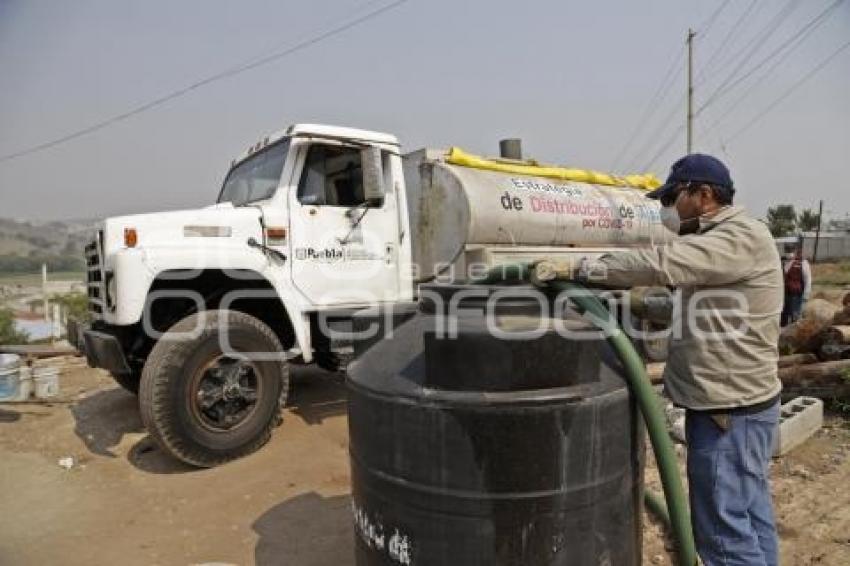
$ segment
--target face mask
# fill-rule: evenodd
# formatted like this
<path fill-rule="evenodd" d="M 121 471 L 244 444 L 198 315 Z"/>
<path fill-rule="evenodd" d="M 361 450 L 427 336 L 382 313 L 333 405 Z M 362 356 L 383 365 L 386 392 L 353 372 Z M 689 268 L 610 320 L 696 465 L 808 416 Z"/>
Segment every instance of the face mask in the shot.
<path fill-rule="evenodd" d="M 660 210 L 660 220 L 663 226 L 674 233 L 678 235 L 681 225 L 681 221 L 675 205 L 663 206 Z"/>
<path fill-rule="evenodd" d="M 681 219 L 674 204 L 668 207 L 662 207 L 660 211 L 660 218 L 662 225 L 674 233 L 680 235 L 684 235 L 696 233 L 699 229 L 700 223 L 699 217 Z"/>

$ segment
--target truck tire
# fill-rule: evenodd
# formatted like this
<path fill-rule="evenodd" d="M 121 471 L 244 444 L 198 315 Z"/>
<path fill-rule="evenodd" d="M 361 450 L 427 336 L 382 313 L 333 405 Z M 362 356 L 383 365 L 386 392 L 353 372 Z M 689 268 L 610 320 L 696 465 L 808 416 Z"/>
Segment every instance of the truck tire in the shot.
<path fill-rule="evenodd" d="M 249 454 L 259 449 L 269 440 L 273 428 L 280 424 L 288 390 L 288 365 L 284 358 L 281 344 L 274 332 L 261 321 L 244 313 L 223 310 L 195 313 L 176 323 L 155 345 L 148 358 L 142 374 L 139 398 L 142 421 L 151 435 L 165 450 L 184 462 L 199 467 L 211 467 Z M 230 350 L 222 350 L 220 324 L 227 324 Z M 265 353 L 255 361 L 243 355 L 251 352 Z"/>

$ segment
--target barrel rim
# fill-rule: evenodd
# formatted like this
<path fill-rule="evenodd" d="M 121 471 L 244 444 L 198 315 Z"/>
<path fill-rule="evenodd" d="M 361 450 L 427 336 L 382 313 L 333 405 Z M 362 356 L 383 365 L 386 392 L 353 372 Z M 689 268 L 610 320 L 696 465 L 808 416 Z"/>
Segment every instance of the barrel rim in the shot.
<path fill-rule="evenodd" d="M 447 390 L 435 389 L 418 386 L 414 390 L 423 394 L 418 395 L 396 390 L 389 394 L 367 386 L 346 374 L 346 386 L 370 397 L 426 407 L 443 406 L 472 406 L 496 409 L 506 407 L 531 406 L 546 406 L 551 404 L 580 403 L 590 399 L 597 400 L 610 396 L 631 395 L 625 383 L 620 387 L 611 388 L 609 383 L 594 382 L 553 388 L 534 389 L 515 391 L 500 391 L 494 392 Z M 603 391 L 595 392 L 604 387 Z M 356 361 L 351 364 L 356 365 Z"/>

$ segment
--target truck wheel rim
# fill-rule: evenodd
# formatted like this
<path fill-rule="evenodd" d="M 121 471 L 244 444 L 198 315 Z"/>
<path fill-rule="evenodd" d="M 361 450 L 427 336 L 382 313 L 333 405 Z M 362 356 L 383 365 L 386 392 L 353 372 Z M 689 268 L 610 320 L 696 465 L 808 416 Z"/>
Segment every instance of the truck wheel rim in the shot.
<path fill-rule="evenodd" d="M 190 384 L 191 407 L 193 415 L 203 427 L 215 432 L 230 431 L 244 424 L 255 411 L 262 392 L 262 381 L 259 377 L 259 372 L 253 363 L 233 356 L 221 354 L 200 367 L 194 374 Z"/>

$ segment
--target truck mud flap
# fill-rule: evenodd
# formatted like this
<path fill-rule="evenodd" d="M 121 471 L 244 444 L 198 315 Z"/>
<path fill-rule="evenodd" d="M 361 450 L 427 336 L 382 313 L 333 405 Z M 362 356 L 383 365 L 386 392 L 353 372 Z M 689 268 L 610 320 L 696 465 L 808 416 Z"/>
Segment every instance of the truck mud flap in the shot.
<path fill-rule="evenodd" d="M 92 330 L 83 331 L 84 349 L 88 364 L 92 367 L 96 367 L 104 369 L 113 374 L 129 374 L 131 370 L 127 362 L 120 344 L 118 340 L 112 335 Z"/>

